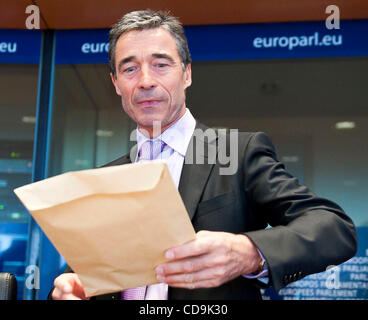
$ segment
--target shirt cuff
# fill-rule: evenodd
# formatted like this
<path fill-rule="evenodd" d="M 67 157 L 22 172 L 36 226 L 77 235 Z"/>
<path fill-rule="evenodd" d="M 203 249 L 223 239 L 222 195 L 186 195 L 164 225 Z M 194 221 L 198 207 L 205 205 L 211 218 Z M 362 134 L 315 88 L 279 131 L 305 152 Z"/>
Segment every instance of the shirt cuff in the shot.
<path fill-rule="evenodd" d="M 268 267 L 267 263 L 265 263 L 263 268 L 262 271 L 257 274 L 251 273 L 252 274 L 242 275 L 246 278 L 250 279 L 254 279 L 266 277 L 268 276 Z M 265 259 L 263 255 L 259 249 L 257 247 L 257 250 L 263 261 Z"/>

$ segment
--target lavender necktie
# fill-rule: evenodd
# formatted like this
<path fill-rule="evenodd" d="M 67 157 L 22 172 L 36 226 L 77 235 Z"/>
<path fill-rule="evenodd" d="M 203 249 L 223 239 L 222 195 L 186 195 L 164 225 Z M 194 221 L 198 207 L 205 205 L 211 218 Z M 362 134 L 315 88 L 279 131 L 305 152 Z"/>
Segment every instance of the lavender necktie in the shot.
<path fill-rule="evenodd" d="M 139 160 L 152 160 L 157 158 L 163 151 L 166 145 L 162 140 L 146 140 L 142 145 L 139 152 Z"/>
<path fill-rule="evenodd" d="M 121 298 L 123 300 L 144 300 L 145 298 L 146 286 L 140 286 L 142 287 L 138 287 L 129 289 L 122 291 Z"/>
<path fill-rule="evenodd" d="M 152 160 L 157 158 L 160 153 L 164 150 L 166 144 L 161 140 L 146 140 L 142 145 L 138 154 L 139 156 L 139 160 Z M 140 286 L 142 287 L 133 288 L 122 291 L 121 298 L 123 300 L 144 300 L 145 298 L 146 286 Z"/>

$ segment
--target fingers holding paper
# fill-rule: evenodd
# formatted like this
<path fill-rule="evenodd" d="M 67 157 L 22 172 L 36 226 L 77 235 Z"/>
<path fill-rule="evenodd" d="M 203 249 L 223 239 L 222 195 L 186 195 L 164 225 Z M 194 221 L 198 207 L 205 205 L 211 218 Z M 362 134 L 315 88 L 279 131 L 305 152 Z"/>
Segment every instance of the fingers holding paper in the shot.
<path fill-rule="evenodd" d="M 55 300 L 89 300 L 85 295 L 84 291 L 83 286 L 77 274 L 73 273 L 64 273 L 57 277 L 54 282 L 54 289 L 52 293 L 52 299 Z"/>
<path fill-rule="evenodd" d="M 167 250 L 165 256 L 169 261 L 156 267 L 157 280 L 166 283 L 170 286 L 191 289 L 216 287 L 241 275 L 249 274 L 256 271 L 261 260 L 257 249 L 250 239 L 244 235 L 240 234 L 239 235 L 223 232 L 199 231 L 196 235 L 196 239 L 174 248 Z"/>

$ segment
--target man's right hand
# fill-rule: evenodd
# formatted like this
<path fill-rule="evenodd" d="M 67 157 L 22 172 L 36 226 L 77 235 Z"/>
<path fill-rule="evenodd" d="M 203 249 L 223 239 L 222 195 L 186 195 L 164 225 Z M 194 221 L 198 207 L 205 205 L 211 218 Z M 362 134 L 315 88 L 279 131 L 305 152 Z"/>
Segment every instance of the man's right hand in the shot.
<path fill-rule="evenodd" d="M 86 296 L 84 291 L 83 286 L 77 274 L 73 273 L 64 273 L 57 277 L 54 282 L 54 289 L 52 293 L 52 300 L 89 300 Z"/>

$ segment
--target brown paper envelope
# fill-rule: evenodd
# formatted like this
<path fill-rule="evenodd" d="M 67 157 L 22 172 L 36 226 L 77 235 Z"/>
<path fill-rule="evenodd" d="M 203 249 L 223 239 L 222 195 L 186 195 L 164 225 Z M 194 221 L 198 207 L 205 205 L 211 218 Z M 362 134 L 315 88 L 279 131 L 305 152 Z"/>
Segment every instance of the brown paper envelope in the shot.
<path fill-rule="evenodd" d="M 175 186 L 165 162 L 160 160 L 143 163 L 139 163 L 66 173 L 18 188 L 13 190 L 69 265 L 79 276 L 82 282 L 87 296 L 91 296 L 119 291 L 129 288 L 157 283 L 154 270 L 155 266 L 165 261 L 164 254 L 166 249 L 180 245 L 195 238 L 195 232 L 180 196 Z"/>

